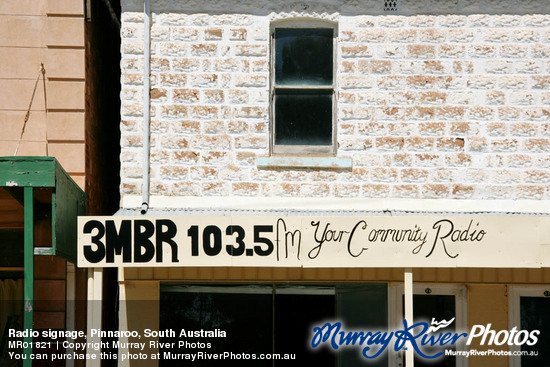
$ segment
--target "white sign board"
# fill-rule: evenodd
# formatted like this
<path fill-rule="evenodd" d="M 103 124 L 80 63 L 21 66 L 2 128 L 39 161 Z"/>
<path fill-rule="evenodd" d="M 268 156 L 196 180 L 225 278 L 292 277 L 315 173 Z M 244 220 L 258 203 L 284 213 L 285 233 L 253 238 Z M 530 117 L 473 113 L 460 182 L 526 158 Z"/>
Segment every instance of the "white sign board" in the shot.
<path fill-rule="evenodd" d="M 370 217 L 354 216 L 331 217 L 319 216 L 189 216 L 167 217 L 78 217 L 78 267 L 172 267 L 187 266 L 320 267 L 490 267 L 531 268 L 544 267 L 550 264 L 548 257 L 550 217 L 426 216 L 374 216 Z"/>

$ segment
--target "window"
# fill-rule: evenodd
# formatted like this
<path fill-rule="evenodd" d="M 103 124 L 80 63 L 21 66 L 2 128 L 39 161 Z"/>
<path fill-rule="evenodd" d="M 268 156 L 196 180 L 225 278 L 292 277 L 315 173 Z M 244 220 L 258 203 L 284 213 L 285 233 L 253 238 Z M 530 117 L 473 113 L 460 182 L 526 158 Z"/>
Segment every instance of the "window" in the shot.
<path fill-rule="evenodd" d="M 520 351 L 527 354 L 519 356 L 515 355 L 510 358 L 510 366 L 516 367 L 546 366 L 550 365 L 550 351 L 548 348 L 550 341 L 550 308 L 550 287 L 511 287 L 510 294 L 510 301 L 509 324 L 510 329 L 516 326 L 518 330 L 539 330 L 538 341 L 535 345 L 529 345 L 526 343 L 520 346 L 510 345 L 511 351 Z"/>
<path fill-rule="evenodd" d="M 335 154 L 334 93 L 334 46 L 335 28 L 325 27 L 314 27 L 275 27 L 272 36 L 272 101 L 271 152 L 275 154 Z"/>
<path fill-rule="evenodd" d="M 209 360 L 196 360 L 192 366 L 225 366 L 229 365 L 244 366 L 286 367 L 310 365 L 351 367 L 365 364 L 359 348 L 351 349 L 342 348 L 337 352 L 326 347 L 312 350 L 310 344 L 313 327 L 329 320 L 340 320 L 350 329 L 358 328 L 383 330 L 387 329 L 387 288 L 385 284 L 343 285 L 277 285 L 162 285 L 160 299 L 160 329 L 187 330 L 208 330 L 219 329 L 228 332 L 225 338 L 199 339 L 211 345 L 204 351 L 211 353 L 222 353 L 228 351 L 251 354 L 269 353 L 292 354 L 296 358 L 291 360 L 230 360 L 217 364 Z M 160 348 L 159 352 L 187 353 L 200 350 L 187 350 L 198 345 L 186 345 Z M 367 364 L 373 367 L 387 366 L 387 358 L 383 356 Z M 160 360 L 160 367 L 183 365 L 181 360 Z M 172 342 L 183 339 L 177 338 L 161 338 L 160 342 Z"/>

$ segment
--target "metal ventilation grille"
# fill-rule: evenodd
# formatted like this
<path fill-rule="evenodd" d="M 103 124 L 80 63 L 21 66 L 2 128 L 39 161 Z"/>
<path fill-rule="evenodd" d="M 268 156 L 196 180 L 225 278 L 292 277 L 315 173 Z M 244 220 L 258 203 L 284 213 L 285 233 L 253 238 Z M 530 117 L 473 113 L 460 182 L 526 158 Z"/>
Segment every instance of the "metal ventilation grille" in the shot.
<path fill-rule="evenodd" d="M 385 0 L 384 3 L 384 11 L 397 11 L 397 5 L 398 1 L 396 0 Z"/>

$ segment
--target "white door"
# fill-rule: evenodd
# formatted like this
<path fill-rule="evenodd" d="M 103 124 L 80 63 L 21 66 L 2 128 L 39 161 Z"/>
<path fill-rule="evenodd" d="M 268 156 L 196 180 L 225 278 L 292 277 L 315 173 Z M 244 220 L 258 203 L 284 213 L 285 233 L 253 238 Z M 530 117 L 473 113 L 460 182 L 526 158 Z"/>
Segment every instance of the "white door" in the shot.
<path fill-rule="evenodd" d="M 446 331 L 457 332 L 467 332 L 467 314 L 466 289 L 464 286 L 452 285 L 432 285 L 414 284 L 413 306 L 414 322 L 427 321 L 430 325 L 433 318 L 439 321 L 444 320 L 448 321 L 455 318 L 454 322 L 445 329 Z M 403 285 L 396 285 L 391 287 L 390 294 L 390 329 L 398 330 L 403 329 L 404 307 L 404 290 Z M 459 356 L 443 356 L 434 361 L 425 359 L 415 354 L 414 367 L 426 366 L 435 367 L 467 367 L 467 362 L 466 358 Z M 390 352 L 390 367 L 405 367 L 404 352 Z M 457 345 L 458 350 L 464 350 L 465 339 Z M 410 326 L 412 320 L 407 320 Z"/>
<path fill-rule="evenodd" d="M 509 358 L 511 367 L 545 367 L 550 366 L 550 287 L 510 287 L 509 324 L 511 330 L 514 326 L 519 330 L 526 330 L 530 332 L 533 330 L 539 330 L 538 340 L 536 344 L 531 346 L 526 343 L 520 346 L 510 346 L 510 350 L 515 354 Z"/>

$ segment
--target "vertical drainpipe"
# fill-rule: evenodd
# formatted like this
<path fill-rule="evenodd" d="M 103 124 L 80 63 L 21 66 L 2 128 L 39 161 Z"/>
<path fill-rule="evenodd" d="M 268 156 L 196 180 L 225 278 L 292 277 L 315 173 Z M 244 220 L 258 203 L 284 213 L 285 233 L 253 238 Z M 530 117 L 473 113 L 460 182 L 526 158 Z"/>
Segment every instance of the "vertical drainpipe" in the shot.
<path fill-rule="evenodd" d="M 141 214 L 146 214 L 149 207 L 149 194 L 150 178 L 149 174 L 150 156 L 150 56 L 151 50 L 150 39 L 151 21 L 150 0 L 144 0 L 144 79 L 143 83 L 144 87 L 143 100 L 144 109 L 143 116 L 143 164 L 142 169 L 143 173 L 142 192 L 142 197 Z"/>

